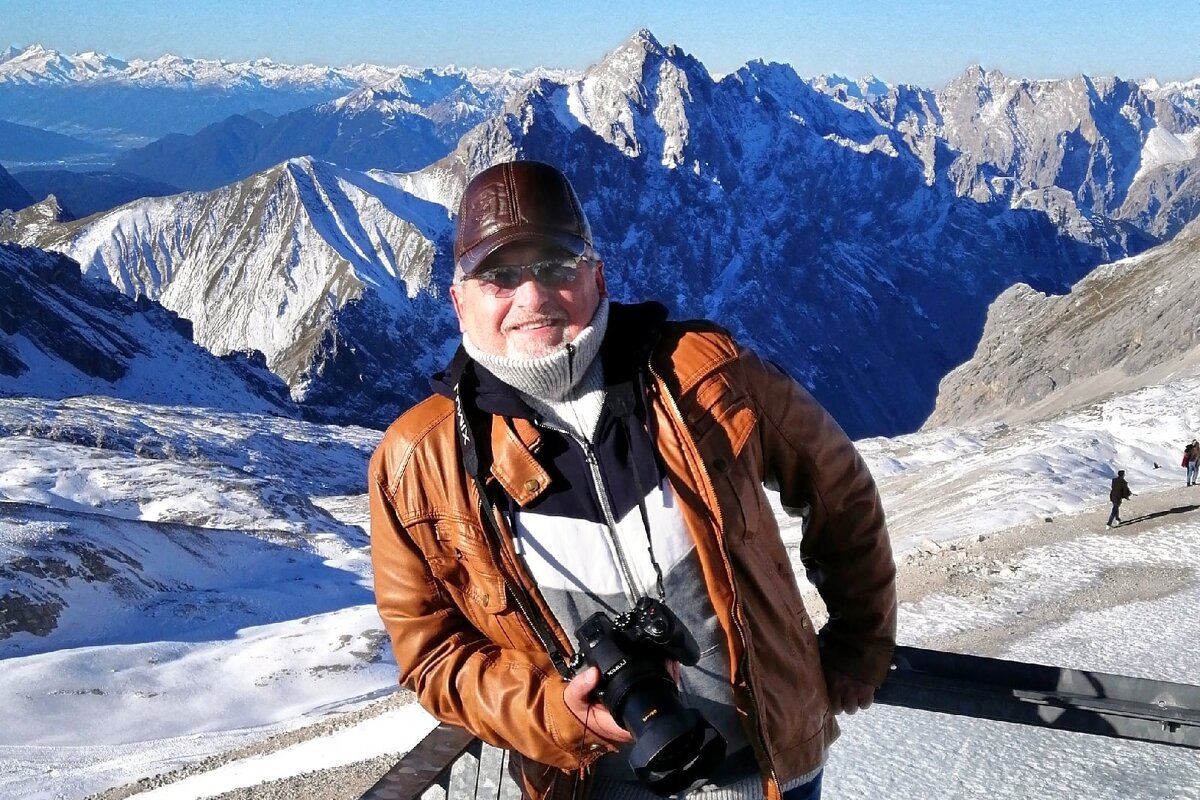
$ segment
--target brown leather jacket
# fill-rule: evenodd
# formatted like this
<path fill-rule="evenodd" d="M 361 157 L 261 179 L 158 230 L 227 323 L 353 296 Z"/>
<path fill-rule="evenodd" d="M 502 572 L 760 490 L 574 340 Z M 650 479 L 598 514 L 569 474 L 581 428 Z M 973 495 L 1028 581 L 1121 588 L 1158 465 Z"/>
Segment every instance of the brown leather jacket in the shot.
<path fill-rule="evenodd" d="M 884 680 L 895 643 L 894 565 L 880 501 L 869 471 L 842 430 L 803 388 L 710 324 L 665 324 L 650 361 L 649 400 L 657 446 L 697 550 L 709 595 L 727 639 L 734 693 L 763 771 L 766 797 L 777 798 L 779 785 L 818 768 L 838 731 L 826 695 L 821 662 L 876 686 Z M 475 488 L 459 463 L 453 402 L 435 395 L 409 410 L 390 427 L 370 463 L 371 536 L 377 605 L 392 643 L 402 682 L 437 719 L 464 727 L 488 743 L 512 750 L 527 796 L 564 798 L 586 793 L 588 766 L 614 746 L 585 729 L 564 704 L 563 682 L 515 601 L 512 586 L 520 586 L 546 619 L 564 652 L 572 652 L 567 634 L 555 623 L 506 536 L 494 543 L 481 524 Z M 491 418 L 491 478 L 521 505 L 547 489 L 550 477 L 538 463 L 539 431 L 523 419 Z M 832 613 L 819 644 L 798 590 L 790 560 L 762 486 L 778 487 L 785 508 L 805 510 L 801 553 Z"/>

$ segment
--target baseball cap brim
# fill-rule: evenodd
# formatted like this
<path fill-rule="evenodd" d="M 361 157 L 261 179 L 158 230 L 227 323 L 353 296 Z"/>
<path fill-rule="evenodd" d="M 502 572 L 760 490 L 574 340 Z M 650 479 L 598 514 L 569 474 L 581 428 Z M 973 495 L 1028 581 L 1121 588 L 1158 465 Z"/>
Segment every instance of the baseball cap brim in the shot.
<path fill-rule="evenodd" d="M 581 256 L 588 250 L 589 244 L 581 237 L 563 232 L 554 232 L 539 228 L 519 226 L 515 228 L 510 227 L 482 241 L 462 254 L 456 265 L 463 275 L 470 275 L 491 255 L 507 245 L 523 242 L 533 242 L 549 244 L 560 248 L 576 256 Z"/>

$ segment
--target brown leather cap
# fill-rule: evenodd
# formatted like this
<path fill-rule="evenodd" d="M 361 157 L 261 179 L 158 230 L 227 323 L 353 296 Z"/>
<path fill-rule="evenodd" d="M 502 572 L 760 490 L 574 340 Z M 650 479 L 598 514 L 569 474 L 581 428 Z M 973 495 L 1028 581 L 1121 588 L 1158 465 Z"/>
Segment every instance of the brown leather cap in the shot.
<path fill-rule="evenodd" d="M 566 176 L 553 166 L 535 161 L 514 161 L 491 166 L 474 177 L 465 188 L 457 219 L 454 252 L 456 265 L 462 274 L 471 274 L 487 256 L 503 246 L 518 241 L 539 240 L 548 241 L 580 256 L 593 245 L 590 227 L 577 197 Z"/>

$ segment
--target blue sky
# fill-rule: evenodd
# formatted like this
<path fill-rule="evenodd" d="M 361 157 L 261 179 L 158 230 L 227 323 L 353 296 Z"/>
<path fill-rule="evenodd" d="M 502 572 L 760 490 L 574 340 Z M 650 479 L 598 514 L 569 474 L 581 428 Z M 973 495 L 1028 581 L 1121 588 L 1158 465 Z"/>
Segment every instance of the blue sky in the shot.
<path fill-rule="evenodd" d="M 446 65 L 527 68 L 538 65 L 581 69 L 596 61 L 640 27 L 648 27 L 663 44 L 677 44 L 717 73 L 729 72 L 752 58 L 791 63 L 802 76 L 833 72 L 854 77 L 873 73 L 887 81 L 939 86 L 974 62 L 1016 77 L 1045 78 L 1084 74 L 1174 80 L 1200 76 L 1200 2 L 1017 0 L 1013 2 L 926 0 L 826 0 L 750 0 L 724 3 L 644 2 L 509 2 L 342 0 L 336 3 L 307 0 L 95 0 L 88 2 L 0 0 L 0 45 L 38 43 L 66 52 L 101 51 L 127 58 L 149 58 L 168 52 L 191 57 L 242 60 L 265 56 L 281 62 L 341 65 L 364 62 L 424 66 Z"/>

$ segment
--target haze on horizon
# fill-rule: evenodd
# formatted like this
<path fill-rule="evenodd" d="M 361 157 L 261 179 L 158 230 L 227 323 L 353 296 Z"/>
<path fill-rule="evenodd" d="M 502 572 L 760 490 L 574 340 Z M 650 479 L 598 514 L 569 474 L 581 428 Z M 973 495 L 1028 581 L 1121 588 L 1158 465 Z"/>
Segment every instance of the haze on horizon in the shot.
<path fill-rule="evenodd" d="M 152 59 L 168 53 L 192 58 L 245 61 L 264 57 L 282 63 L 340 66 L 362 63 L 529 69 L 537 66 L 583 70 L 640 28 L 647 28 L 664 44 L 675 44 L 702 61 L 711 72 L 723 75 L 754 59 L 789 63 L 800 75 L 837 74 L 853 78 L 874 75 L 887 82 L 939 87 L 973 64 L 1031 80 L 1087 75 L 1168 81 L 1189 80 L 1200 73 L 1200 6 L 1149 0 L 1134 7 L 1111 0 L 1076 3 L 1061 0 L 976 3 L 966 7 L 946 0 L 847 0 L 841 3 L 775 0 L 708 4 L 701 9 L 678 0 L 667 0 L 651 10 L 629 0 L 584 7 L 516 0 L 482 6 L 461 0 L 414 0 L 398 8 L 382 0 L 346 0 L 336 13 L 315 0 L 267 0 L 253 4 L 216 0 L 199 3 L 182 0 L 118 0 L 102 4 L 65 0 L 32 4 L 18 0 L 0 0 L 0 17 L 6 21 L 0 46 L 38 44 L 67 53 L 99 51 L 125 59 Z"/>

